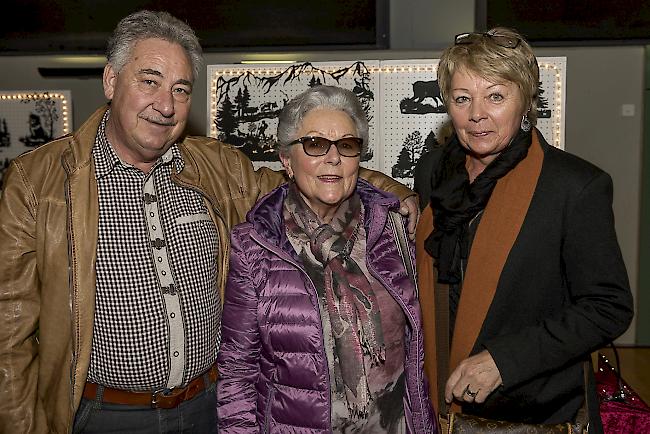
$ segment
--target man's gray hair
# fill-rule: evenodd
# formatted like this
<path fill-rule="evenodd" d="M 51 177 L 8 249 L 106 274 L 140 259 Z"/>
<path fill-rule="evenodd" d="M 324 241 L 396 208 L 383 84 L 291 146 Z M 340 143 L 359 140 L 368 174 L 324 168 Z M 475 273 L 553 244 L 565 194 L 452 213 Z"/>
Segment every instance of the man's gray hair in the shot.
<path fill-rule="evenodd" d="M 132 50 L 136 43 L 142 40 L 150 38 L 156 38 L 180 45 L 186 53 L 192 65 L 193 75 L 193 80 L 197 79 L 203 65 L 202 49 L 198 39 L 193 30 L 189 25 L 168 13 L 163 11 L 156 11 L 142 10 L 131 14 L 120 20 L 108 41 L 106 54 L 107 60 L 118 73 L 131 59 Z"/>
<path fill-rule="evenodd" d="M 280 155 L 287 155 L 290 143 L 299 138 L 297 135 L 305 116 L 311 111 L 317 109 L 327 109 L 343 111 L 351 118 L 356 128 L 356 134 L 363 139 L 362 157 L 368 148 L 369 126 L 366 115 L 357 96 L 350 90 L 335 86 L 319 85 L 310 88 L 297 96 L 287 103 L 281 112 L 278 119 L 277 137 L 278 139 L 277 150 Z"/>

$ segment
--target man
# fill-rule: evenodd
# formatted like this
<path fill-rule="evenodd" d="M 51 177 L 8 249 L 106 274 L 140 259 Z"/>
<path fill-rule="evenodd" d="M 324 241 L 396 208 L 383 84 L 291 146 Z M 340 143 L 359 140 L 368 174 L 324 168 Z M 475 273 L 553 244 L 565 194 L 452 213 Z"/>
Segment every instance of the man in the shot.
<path fill-rule="evenodd" d="M 206 137 L 183 137 L 191 102 L 192 86 L 202 64 L 201 48 L 191 28 L 165 12 L 140 11 L 121 20 L 109 42 L 102 86 L 110 105 L 100 108 L 73 134 L 54 141 L 14 160 L 7 173 L 4 192 L 0 202 L 0 391 L 0 432 L 64 433 L 69 432 L 216 432 L 215 382 L 222 295 L 227 273 L 230 228 L 241 221 L 259 197 L 284 181 L 283 175 L 266 169 L 255 172 L 249 160 L 233 148 Z M 396 185 L 384 176 L 383 187 Z M 402 187 L 401 197 L 410 193 Z"/>

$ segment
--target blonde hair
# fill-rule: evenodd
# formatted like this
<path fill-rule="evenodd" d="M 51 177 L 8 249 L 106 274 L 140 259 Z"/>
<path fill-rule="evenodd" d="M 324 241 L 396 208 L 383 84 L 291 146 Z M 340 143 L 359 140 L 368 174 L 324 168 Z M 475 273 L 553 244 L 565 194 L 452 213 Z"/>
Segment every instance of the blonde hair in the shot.
<path fill-rule="evenodd" d="M 448 108 L 451 88 L 451 79 L 456 71 L 463 70 L 473 73 L 488 81 L 495 82 L 504 80 L 515 83 L 521 91 L 528 118 L 532 125 L 536 125 L 539 78 L 539 66 L 530 46 L 520 33 L 513 29 L 502 27 L 496 27 L 483 34 L 479 34 L 468 43 L 455 44 L 444 50 L 438 66 L 437 77 L 444 103 Z M 498 44 L 492 36 L 499 36 L 518 39 L 519 43 L 515 48 L 505 47 Z"/>

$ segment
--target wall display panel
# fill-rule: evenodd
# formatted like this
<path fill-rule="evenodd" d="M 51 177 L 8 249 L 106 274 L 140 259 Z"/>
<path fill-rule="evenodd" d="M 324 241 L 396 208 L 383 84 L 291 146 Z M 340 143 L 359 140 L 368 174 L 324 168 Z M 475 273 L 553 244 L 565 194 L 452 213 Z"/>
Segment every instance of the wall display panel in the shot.
<path fill-rule="evenodd" d="M 276 169 L 282 167 L 274 150 L 276 143 L 277 116 L 289 100 L 309 87 L 319 84 L 336 85 L 352 90 L 358 97 L 365 111 L 370 125 L 369 152 L 362 160 L 363 166 L 380 171 L 407 184 L 412 185 L 413 168 L 423 152 L 446 141 L 452 130 L 441 96 L 436 75 L 438 59 L 420 59 L 416 60 L 361 60 L 350 62 L 297 63 L 289 65 L 266 64 L 262 65 L 208 65 L 208 135 L 239 148 L 251 158 L 255 167 L 268 166 Z M 566 57 L 538 57 L 540 68 L 538 127 L 549 142 L 559 148 L 564 149 L 564 118 Z"/>
<path fill-rule="evenodd" d="M 0 91 L 0 189 L 2 184 L 2 177 L 12 159 L 23 153 L 38 147 L 58 137 L 69 133 L 71 129 L 72 113 L 70 90 L 24 90 L 22 91 Z"/>

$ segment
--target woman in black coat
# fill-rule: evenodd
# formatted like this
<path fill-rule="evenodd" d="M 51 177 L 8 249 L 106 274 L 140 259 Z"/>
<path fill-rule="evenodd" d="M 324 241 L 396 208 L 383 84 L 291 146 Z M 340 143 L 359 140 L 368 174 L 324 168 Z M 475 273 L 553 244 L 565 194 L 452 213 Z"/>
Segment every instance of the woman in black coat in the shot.
<path fill-rule="evenodd" d="M 528 43 L 514 29 L 496 28 L 488 32 L 457 35 L 455 43 L 444 52 L 438 67 L 438 82 L 455 131 L 447 143 L 423 156 L 416 167 L 415 186 L 425 210 L 418 226 L 418 271 L 420 275 L 422 308 L 425 319 L 426 356 L 433 397 L 462 406 L 463 411 L 494 419 L 540 423 L 573 422 L 585 398 L 582 362 L 589 359 L 590 353 L 626 331 L 634 311 L 627 275 L 614 230 L 611 179 L 605 172 L 584 160 L 550 146 L 535 127 L 539 67 Z M 444 286 L 449 288 L 449 349 L 435 332 L 433 292 Z M 591 384 L 588 391 L 592 432 L 598 432 L 599 422 L 595 390 Z M 436 354 L 449 350 L 449 371 L 437 377 Z M 445 378 L 437 385 L 436 378 Z"/>

